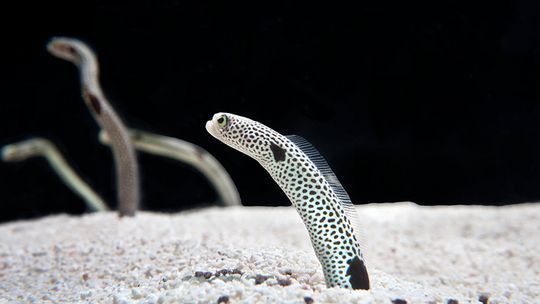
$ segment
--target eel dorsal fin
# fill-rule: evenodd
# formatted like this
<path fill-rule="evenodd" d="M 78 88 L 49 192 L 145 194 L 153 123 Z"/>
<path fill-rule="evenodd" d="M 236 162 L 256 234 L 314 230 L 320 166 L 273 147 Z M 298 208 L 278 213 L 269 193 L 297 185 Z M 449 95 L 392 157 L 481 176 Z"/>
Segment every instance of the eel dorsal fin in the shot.
<path fill-rule="evenodd" d="M 285 137 L 292 142 L 308 157 L 321 173 L 328 183 L 330 187 L 336 195 L 339 202 L 344 210 L 346 216 L 353 226 L 354 233 L 359 243 L 361 250 L 364 248 L 363 243 L 364 239 L 361 237 L 359 221 L 354 205 L 353 205 L 349 196 L 328 164 L 324 158 L 315 147 L 302 137 L 297 135 L 288 135 Z M 360 259 L 364 260 L 363 253 Z"/>

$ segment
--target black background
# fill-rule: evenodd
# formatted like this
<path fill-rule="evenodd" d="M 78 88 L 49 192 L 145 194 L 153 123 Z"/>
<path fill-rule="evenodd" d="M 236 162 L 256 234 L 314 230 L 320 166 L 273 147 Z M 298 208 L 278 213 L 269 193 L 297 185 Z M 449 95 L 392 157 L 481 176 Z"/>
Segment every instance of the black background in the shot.
<path fill-rule="evenodd" d="M 323 4 L 258 7 L 227 3 L 211 4 L 199 1 L 160 1 L 143 4 L 116 1 L 24 4 L 4 9 L 12 21 L 3 21 L 2 92 L 0 107 L 0 145 L 42 135 L 54 141 L 78 171 L 111 205 L 115 205 L 114 174 L 110 150 L 97 142 L 98 128 L 81 99 L 77 68 L 46 53 L 45 46 L 51 36 L 68 36 L 83 39 L 97 51 L 101 64 L 103 90 L 129 126 L 176 137 L 201 145 L 220 160 L 233 178 L 246 205 L 288 205 L 288 200 L 267 173 L 254 161 L 219 142 L 206 133 L 204 125 L 214 112 L 227 111 L 263 122 L 283 134 L 301 134 L 324 154 L 355 203 L 386 202 L 409 200 L 422 204 L 504 204 L 540 200 L 540 4 L 536 1 L 439 1 L 422 2 L 394 1 L 361 2 L 357 7 Z M 0 163 L 0 221 L 64 212 L 84 213 L 84 203 L 60 182 L 42 158 L 19 163 Z M 173 211 L 212 203 L 216 196 L 203 177 L 191 168 L 164 158 L 140 154 L 143 183 L 143 209 Z"/>

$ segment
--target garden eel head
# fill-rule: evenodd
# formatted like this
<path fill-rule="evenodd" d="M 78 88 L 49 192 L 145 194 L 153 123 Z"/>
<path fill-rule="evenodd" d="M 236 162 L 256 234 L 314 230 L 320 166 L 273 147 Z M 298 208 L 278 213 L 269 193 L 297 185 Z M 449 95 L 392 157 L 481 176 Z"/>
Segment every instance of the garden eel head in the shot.
<path fill-rule="evenodd" d="M 52 54 L 57 57 L 71 62 L 77 65 L 82 65 L 85 61 L 89 61 L 95 64 L 96 60 L 94 55 L 90 48 L 80 41 L 76 39 L 63 37 L 53 37 L 47 45 L 47 50 Z"/>
<path fill-rule="evenodd" d="M 266 126 L 260 123 L 245 117 L 228 113 L 217 113 L 206 124 L 206 129 L 212 136 L 233 148 L 257 160 L 263 165 L 269 165 L 275 162 L 272 148 L 275 141 L 283 136 Z"/>
<path fill-rule="evenodd" d="M 7 145 L 2 148 L 1 153 L 2 160 L 8 162 L 22 161 L 26 159 L 31 157 L 40 156 L 44 154 L 46 150 L 50 148 L 52 144 L 48 140 L 41 138 L 33 138 L 13 144 Z"/>

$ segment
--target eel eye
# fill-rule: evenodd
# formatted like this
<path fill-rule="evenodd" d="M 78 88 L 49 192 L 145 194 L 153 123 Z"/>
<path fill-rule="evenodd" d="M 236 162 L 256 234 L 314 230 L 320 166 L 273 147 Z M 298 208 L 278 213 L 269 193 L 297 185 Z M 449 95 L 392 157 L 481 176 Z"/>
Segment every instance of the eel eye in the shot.
<path fill-rule="evenodd" d="M 225 115 L 223 115 L 221 116 L 217 119 L 218 126 L 221 128 L 223 128 L 227 125 L 228 121 L 228 117 Z"/>

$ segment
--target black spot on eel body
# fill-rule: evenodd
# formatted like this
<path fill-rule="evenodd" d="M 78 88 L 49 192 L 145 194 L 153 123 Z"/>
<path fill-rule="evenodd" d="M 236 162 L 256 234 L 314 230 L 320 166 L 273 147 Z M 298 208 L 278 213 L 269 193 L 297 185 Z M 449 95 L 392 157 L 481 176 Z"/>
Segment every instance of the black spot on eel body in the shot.
<path fill-rule="evenodd" d="M 89 90 L 85 88 L 84 91 L 85 98 L 88 102 L 91 107 L 96 114 L 101 114 L 101 106 L 99 101 L 96 97 L 96 96 L 92 94 Z"/>
<path fill-rule="evenodd" d="M 196 155 L 199 160 L 202 160 L 205 153 L 205 152 L 206 151 L 201 148 L 197 146 L 194 146 Z"/>
<path fill-rule="evenodd" d="M 75 48 L 74 48 L 71 46 L 67 46 L 66 49 L 68 52 L 72 54 L 76 54 L 76 52 Z"/>
<path fill-rule="evenodd" d="M 367 270 L 365 266 L 363 261 L 358 258 L 356 255 L 352 260 L 348 261 L 349 266 L 346 273 L 347 276 L 350 276 L 349 282 L 350 282 L 353 289 L 362 289 L 367 290 L 370 288 L 370 284 L 368 275 Z"/>
<path fill-rule="evenodd" d="M 281 161 L 285 161 L 286 155 L 286 151 L 282 148 L 280 147 L 276 144 L 272 142 L 270 144 L 270 148 L 273 154 L 275 161 L 277 162 Z"/>

